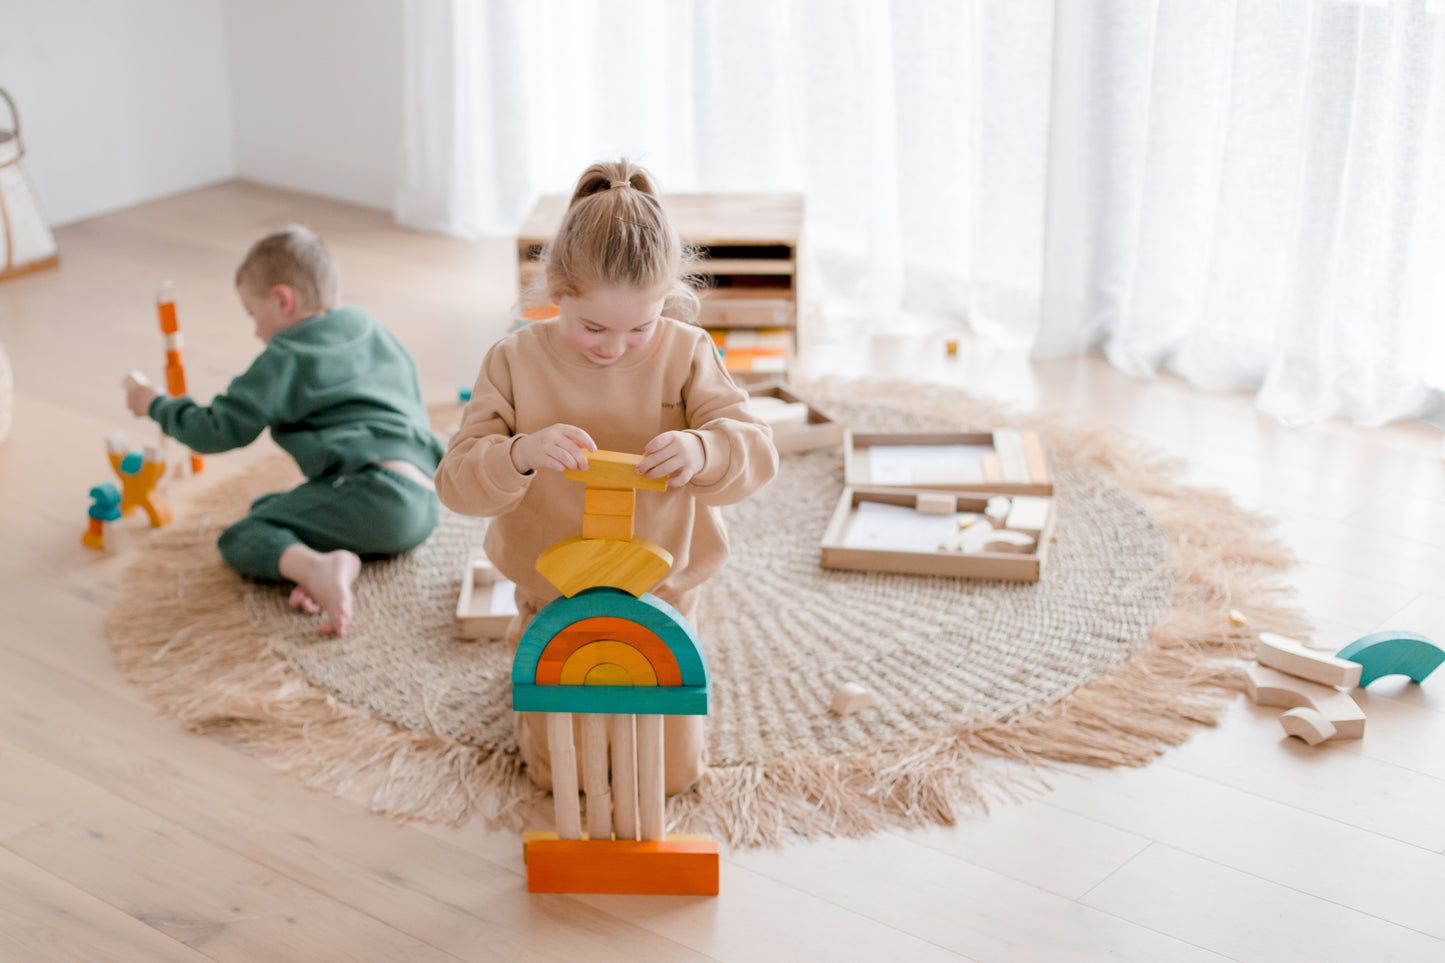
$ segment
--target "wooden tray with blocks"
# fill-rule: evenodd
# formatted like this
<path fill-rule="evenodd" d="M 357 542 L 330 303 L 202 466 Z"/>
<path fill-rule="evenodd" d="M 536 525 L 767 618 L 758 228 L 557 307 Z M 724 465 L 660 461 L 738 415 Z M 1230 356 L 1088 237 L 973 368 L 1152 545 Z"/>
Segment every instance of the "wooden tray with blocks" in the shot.
<path fill-rule="evenodd" d="M 468 639 L 503 639 L 516 611 L 514 594 L 516 586 L 498 572 L 480 547 L 473 547 L 463 573 L 456 612 L 458 636 Z"/>
<path fill-rule="evenodd" d="M 774 380 L 745 386 L 754 413 L 772 426 L 774 444 L 780 455 L 840 445 L 843 441 L 845 430 L 842 424 L 816 408 L 795 393 L 782 381 Z"/>
<path fill-rule="evenodd" d="M 846 485 L 900 489 L 976 491 L 996 494 L 1050 496 L 1053 488 L 1046 455 L 1037 432 L 1031 429 L 1001 429 L 973 432 L 905 432 L 871 433 L 845 432 L 845 481 Z"/>
<path fill-rule="evenodd" d="M 1054 499 L 1050 496 L 891 490 L 845 486 L 822 539 L 820 563 L 824 568 L 1038 582 L 1046 565 L 1054 523 Z"/>

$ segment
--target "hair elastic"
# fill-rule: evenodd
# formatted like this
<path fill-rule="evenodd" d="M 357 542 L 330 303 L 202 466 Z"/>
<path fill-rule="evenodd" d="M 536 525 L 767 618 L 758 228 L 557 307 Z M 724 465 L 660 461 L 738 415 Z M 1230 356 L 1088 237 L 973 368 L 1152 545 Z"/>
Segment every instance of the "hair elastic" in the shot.
<path fill-rule="evenodd" d="M 631 186 L 630 181 L 628 180 L 612 180 L 609 185 L 609 189 L 617 189 Z"/>

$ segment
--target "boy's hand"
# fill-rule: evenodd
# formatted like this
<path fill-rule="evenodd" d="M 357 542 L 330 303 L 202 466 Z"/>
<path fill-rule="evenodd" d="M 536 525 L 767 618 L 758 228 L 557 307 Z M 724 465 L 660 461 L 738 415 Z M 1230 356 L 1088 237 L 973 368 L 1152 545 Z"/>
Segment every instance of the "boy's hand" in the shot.
<path fill-rule="evenodd" d="M 589 467 L 585 452 L 598 450 L 596 444 L 585 431 L 574 426 L 560 423 L 521 437 L 511 448 L 511 459 L 514 467 L 520 473 L 525 474 L 542 468 L 564 471 L 569 469 L 583 471 Z"/>
<path fill-rule="evenodd" d="M 154 399 L 159 396 L 159 392 L 145 376 L 138 371 L 131 371 L 122 382 L 126 393 L 126 403 L 130 410 L 138 417 L 144 417 L 148 415 L 149 406 Z"/>
<path fill-rule="evenodd" d="M 704 467 L 705 455 L 701 441 L 696 435 L 685 431 L 668 431 L 654 437 L 645 447 L 642 460 L 637 464 L 637 471 L 651 478 L 667 477 L 668 487 L 678 487 L 684 485 Z"/>

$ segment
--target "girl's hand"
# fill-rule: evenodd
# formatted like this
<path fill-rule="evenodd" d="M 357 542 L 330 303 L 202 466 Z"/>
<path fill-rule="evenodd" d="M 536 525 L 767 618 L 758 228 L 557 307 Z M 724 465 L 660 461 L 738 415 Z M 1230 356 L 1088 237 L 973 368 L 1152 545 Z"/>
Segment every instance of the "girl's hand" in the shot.
<path fill-rule="evenodd" d="M 667 477 L 668 487 L 678 487 L 686 484 L 703 468 L 705 456 L 701 441 L 695 434 L 683 431 L 668 431 L 655 436 L 645 447 L 642 459 L 637 466 L 637 472 L 651 478 Z"/>
<path fill-rule="evenodd" d="M 143 374 L 132 370 L 123 381 L 126 397 L 126 404 L 133 414 L 139 417 L 147 417 L 150 404 L 160 394 Z"/>
<path fill-rule="evenodd" d="M 584 430 L 571 425 L 559 423 L 521 437 L 512 446 L 510 452 L 513 465 L 519 473 L 526 474 L 538 469 L 569 470 L 585 471 L 589 467 L 585 452 L 598 450 L 596 444 Z"/>

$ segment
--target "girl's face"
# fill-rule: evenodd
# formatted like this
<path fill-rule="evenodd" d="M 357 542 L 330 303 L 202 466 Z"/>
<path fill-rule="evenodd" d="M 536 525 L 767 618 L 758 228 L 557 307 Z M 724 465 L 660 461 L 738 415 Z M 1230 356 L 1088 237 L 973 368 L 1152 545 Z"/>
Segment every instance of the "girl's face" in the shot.
<path fill-rule="evenodd" d="M 592 290 L 581 296 L 564 296 L 556 300 L 560 313 L 560 329 L 565 343 L 596 364 L 607 365 L 614 363 L 628 351 L 645 345 L 655 333 L 667 292 L 645 292 L 629 286 L 612 286 Z"/>

